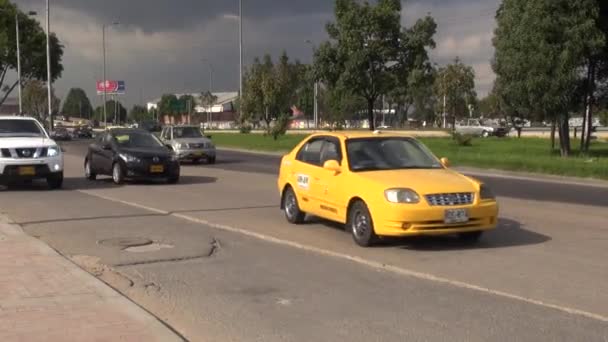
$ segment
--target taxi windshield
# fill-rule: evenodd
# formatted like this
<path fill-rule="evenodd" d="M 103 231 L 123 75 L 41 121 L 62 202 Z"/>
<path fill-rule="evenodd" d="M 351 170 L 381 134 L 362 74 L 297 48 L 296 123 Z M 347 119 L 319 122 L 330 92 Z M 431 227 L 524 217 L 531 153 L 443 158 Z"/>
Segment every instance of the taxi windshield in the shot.
<path fill-rule="evenodd" d="M 122 133 L 114 135 L 114 139 L 119 146 L 125 148 L 154 148 L 163 146 L 162 142 L 155 137 L 151 134 L 143 132 L 130 132 L 126 133 Z"/>
<path fill-rule="evenodd" d="M 174 128 L 174 132 L 173 133 L 175 138 L 179 139 L 180 138 L 199 138 L 203 137 L 203 136 L 200 129 L 196 127 L 176 127 L 178 128 Z"/>
<path fill-rule="evenodd" d="M 355 172 L 368 171 L 410 169 L 437 169 L 442 167 L 439 161 L 423 146 L 413 139 L 409 138 L 391 137 L 385 138 L 360 138 L 347 140 L 346 146 L 350 169 Z"/>

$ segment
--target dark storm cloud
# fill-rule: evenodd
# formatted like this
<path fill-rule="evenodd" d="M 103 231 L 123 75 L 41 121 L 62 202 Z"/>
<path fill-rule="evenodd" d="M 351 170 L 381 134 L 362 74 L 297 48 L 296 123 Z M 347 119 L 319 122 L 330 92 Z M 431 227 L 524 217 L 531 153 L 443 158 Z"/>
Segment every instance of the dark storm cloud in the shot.
<path fill-rule="evenodd" d="M 238 0 L 52 0 L 52 5 L 83 12 L 101 22 L 112 22 L 118 20 L 131 26 L 137 27 L 148 33 L 169 30 L 179 30 L 228 14 L 238 14 Z M 311 14 L 316 13 L 330 13 L 333 9 L 333 1 L 327 0 L 243 0 L 243 11 L 249 20 L 263 19 L 269 17 L 297 15 L 303 13 Z M 24 9 L 33 6 L 40 6 L 43 1 L 39 0 L 17 0 L 18 5 Z"/>

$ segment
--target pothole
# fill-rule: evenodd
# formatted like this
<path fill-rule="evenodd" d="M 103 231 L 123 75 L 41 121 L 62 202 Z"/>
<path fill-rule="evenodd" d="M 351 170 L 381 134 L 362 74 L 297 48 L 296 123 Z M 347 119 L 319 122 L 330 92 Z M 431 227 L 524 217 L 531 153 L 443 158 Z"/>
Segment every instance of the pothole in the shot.
<path fill-rule="evenodd" d="M 153 244 L 155 242 L 150 239 L 139 237 L 120 237 L 116 238 L 105 239 L 98 241 L 98 244 L 106 246 L 114 247 L 118 247 L 124 249 L 134 247 L 139 247 Z"/>
<path fill-rule="evenodd" d="M 151 243 L 149 244 L 140 246 L 136 246 L 125 248 L 124 251 L 135 253 L 142 253 L 158 251 L 164 249 L 174 248 L 174 246 L 173 245 L 157 243 Z"/>

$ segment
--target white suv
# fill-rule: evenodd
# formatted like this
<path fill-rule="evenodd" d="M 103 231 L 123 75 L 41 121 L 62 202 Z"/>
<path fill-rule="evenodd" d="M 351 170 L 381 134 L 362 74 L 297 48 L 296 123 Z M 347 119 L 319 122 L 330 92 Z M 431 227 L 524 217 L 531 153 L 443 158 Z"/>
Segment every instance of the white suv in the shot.
<path fill-rule="evenodd" d="M 61 188 L 63 181 L 64 162 L 61 148 L 51 139 L 46 131 L 38 121 L 29 117 L 7 116 L 0 116 L 0 184 L 7 185 L 19 182 L 25 182 L 37 179 L 45 179 L 51 189 Z"/>

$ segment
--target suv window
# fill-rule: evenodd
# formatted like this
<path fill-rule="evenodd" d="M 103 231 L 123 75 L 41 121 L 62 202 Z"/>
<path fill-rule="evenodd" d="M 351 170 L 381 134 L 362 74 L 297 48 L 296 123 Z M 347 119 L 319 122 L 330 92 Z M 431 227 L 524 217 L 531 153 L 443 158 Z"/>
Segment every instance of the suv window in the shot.
<path fill-rule="evenodd" d="M 33 120 L 9 119 L 0 120 L 0 137 L 39 137 L 45 135 L 39 124 Z"/>

